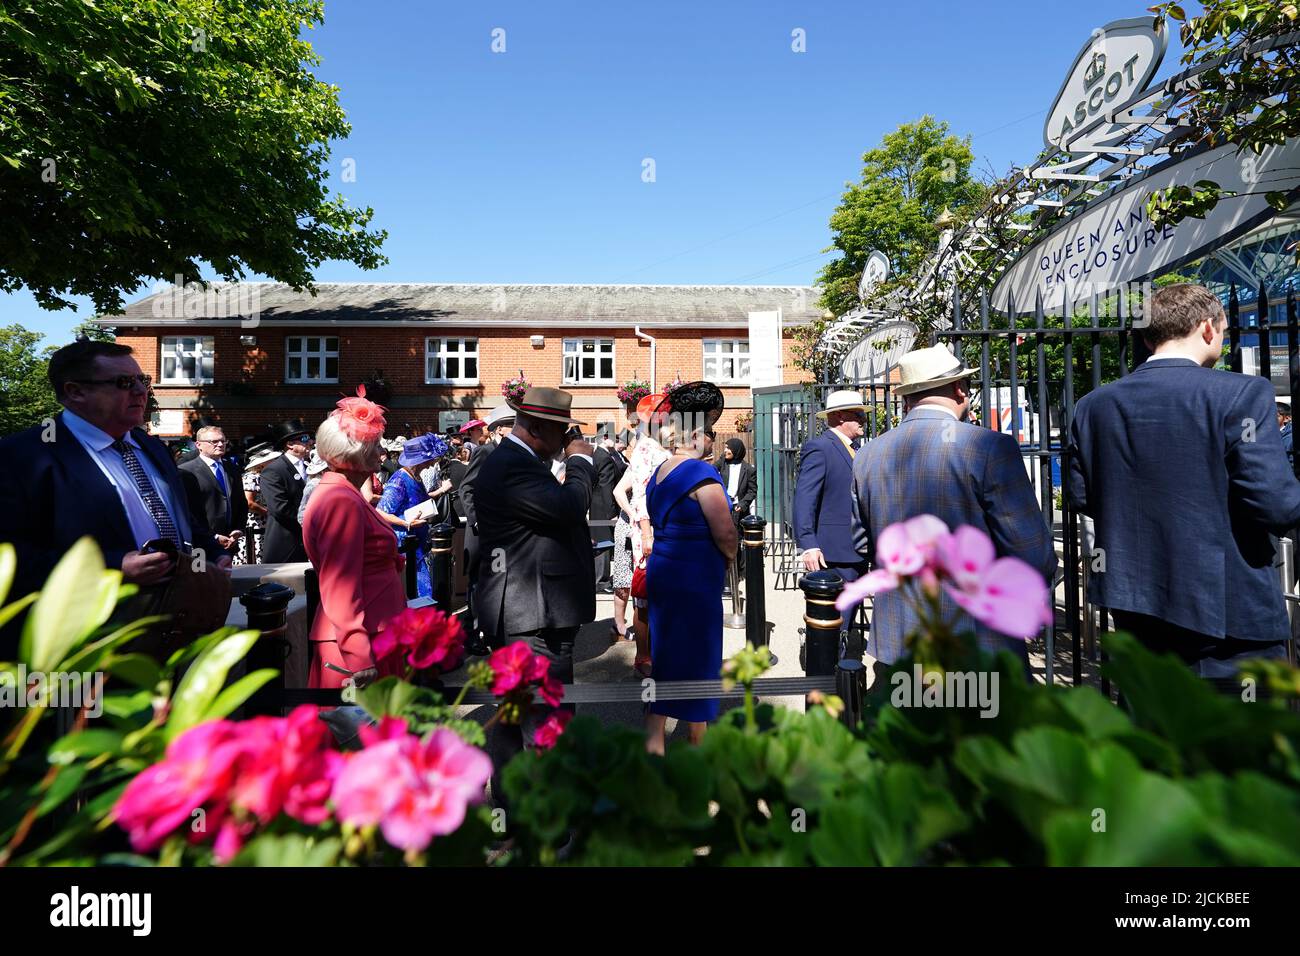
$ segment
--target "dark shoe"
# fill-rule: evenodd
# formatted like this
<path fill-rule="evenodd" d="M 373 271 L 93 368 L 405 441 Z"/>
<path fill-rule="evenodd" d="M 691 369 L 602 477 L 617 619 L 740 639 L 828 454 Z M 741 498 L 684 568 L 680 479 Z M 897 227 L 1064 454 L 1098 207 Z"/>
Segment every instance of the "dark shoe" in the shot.
<path fill-rule="evenodd" d="M 482 636 L 478 635 L 467 639 L 465 643 L 465 651 L 468 656 L 481 657 L 489 656 L 493 651 Z"/>

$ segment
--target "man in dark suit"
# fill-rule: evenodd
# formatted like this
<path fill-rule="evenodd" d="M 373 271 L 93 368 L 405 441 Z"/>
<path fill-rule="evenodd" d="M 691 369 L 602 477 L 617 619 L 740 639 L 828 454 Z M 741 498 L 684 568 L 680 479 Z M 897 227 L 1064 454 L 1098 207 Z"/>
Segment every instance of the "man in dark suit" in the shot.
<path fill-rule="evenodd" d="M 793 494 L 793 532 L 803 568 L 809 572 L 825 568 L 836 570 L 847 583 L 861 575 L 865 560 L 855 548 L 851 529 L 852 515 L 851 487 L 853 462 L 864 432 L 865 406 L 860 393 L 850 390 L 832 392 L 827 398 L 827 407 L 816 415 L 826 419 L 827 429 L 803 445 L 800 452 L 800 466 Z"/>
<path fill-rule="evenodd" d="M 613 491 L 627 465 L 620 466 L 612 452 L 602 444 L 594 449 L 593 462 L 597 472 L 597 480 L 593 491 L 589 517 L 593 521 L 606 521 L 611 523 L 604 525 L 595 525 L 590 528 L 591 540 L 595 543 L 607 543 L 608 547 L 601 548 L 597 553 L 595 561 L 597 588 L 601 593 L 612 593 L 611 566 L 613 543 L 613 520 L 617 517 L 619 510 L 614 500 Z"/>
<path fill-rule="evenodd" d="M 224 457 L 228 443 L 222 429 L 217 426 L 203 426 L 194 437 L 199 453 L 197 457 L 180 465 L 180 474 L 186 489 L 191 511 L 202 515 L 223 551 L 233 556 L 241 544 L 247 513 L 247 505 L 240 478 Z"/>
<path fill-rule="evenodd" d="M 899 363 L 900 384 L 893 391 L 904 398 L 906 412 L 899 425 L 866 443 L 853 466 L 854 536 L 857 550 L 874 560 L 877 539 L 887 526 L 929 513 L 944 521 L 951 531 L 968 524 L 989 535 L 998 557 L 1014 556 L 1032 566 L 1050 585 L 1057 565 L 1053 539 L 1030 482 L 1015 438 L 967 423 L 973 373 L 942 344 L 908 353 Z M 868 652 L 881 663 L 892 664 L 905 654 L 904 639 L 920 623 L 902 591 L 888 591 L 874 597 Z M 1009 650 L 1028 665 L 1025 641 L 996 633 L 962 613 L 946 592 L 940 592 L 945 620 L 957 620 L 956 631 L 973 630 L 982 648 L 991 652 Z"/>
<path fill-rule="evenodd" d="M 1162 287 L 1152 298 L 1143 337 L 1154 353 L 1132 373 L 1085 396 L 1078 403 L 1072 425 L 1068 493 L 1076 509 L 1095 518 L 1096 541 L 1088 597 L 1111 611 L 1117 624 L 1155 651 L 1177 653 L 1199 676 L 1231 683 L 1243 658 L 1284 656 L 1289 629 L 1269 535 L 1291 533 L 1300 522 L 1300 484 L 1289 469 L 1278 427 L 1273 390 L 1268 379 L 1218 370 L 1226 321 L 1220 301 L 1204 287 L 1188 284 Z"/>
<path fill-rule="evenodd" d="M 261 495 L 267 507 L 266 528 L 264 532 L 262 555 L 263 563 L 303 562 L 308 560 L 297 515 L 306 481 L 306 464 L 315 441 L 298 420 L 282 423 L 273 431 L 273 439 L 277 447 L 283 449 L 283 454 L 264 467 L 260 480 Z"/>
<path fill-rule="evenodd" d="M 579 436 L 569 438 L 571 395 L 558 389 L 533 387 L 515 404 L 516 422 L 510 434 L 483 465 L 476 481 L 477 519 L 482 539 L 481 567 L 476 599 L 481 627 L 494 648 L 522 640 L 550 661 L 550 675 L 566 685 L 573 682 L 573 644 L 580 626 L 595 619 L 594 571 L 587 517 L 596 478 L 592 446 Z M 539 715 L 529 714 L 522 725 L 496 725 L 488 747 L 498 771 L 524 745 L 530 746 Z M 553 476 L 549 463 L 563 449 L 565 456 L 565 479 L 562 485 Z M 494 797 L 500 800 L 500 789 L 494 784 Z"/>
<path fill-rule="evenodd" d="M 484 640 L 476 602 L 476 593 L 480 569 L 480 547 L 481 537 L 475 500 L 476 484 L 482 468 L 488 458 L 499 446 L 515 425 L 515 411 L 504 404 L 492 410 L 486 422 L 487 440 L 482 444 L 474 446 L 457 494 L 458 504 L 466 520 L 465 533 L 465 562 L 468 584 L 468 618 L 466 629 L 469 635 L 466 645 L 467 653 L 481 657 L 491 650 Z"/>
<path fill-rule="evenodd" d="M 740 535 L 740 520 L 749 514 L 757 493 L 756 468 L 745 460 L 746 450 L 743 442 L 736 438 L 726 440 L 722 459 L 716 463 L 724 487 L 732 503 L 732 519 Z M 745 565 L 744 547 L 738 550 L 736 561 L 737 571 L 743 574 Z"/>
<path fill-rule="evenodd" d="M 90 535 L 102 550 L 107 567 L 121 569 L 124 581 L 146 588 L 163 584 L 172 574 L 176 558 L 163 551 L 142 554 L 142 545 L 162 538 L 181 551 L 201 552 L 223 568 L 230 564 L 201 520 L 191 521 L 184 485 L 165 445 L 142 428 L 151 384 L 125 345 L 82 340 L 56 351 L 49 360 L 48 377 L 63 411 L 46 422 L 0 440 L 0 540 L 14 544 L 18 559 L 11 599 L 39 590 L 59 559 L 83 536 Z M 0 659 L 13 659 L 18 630 L 15 618 L 0 639 Z"/>

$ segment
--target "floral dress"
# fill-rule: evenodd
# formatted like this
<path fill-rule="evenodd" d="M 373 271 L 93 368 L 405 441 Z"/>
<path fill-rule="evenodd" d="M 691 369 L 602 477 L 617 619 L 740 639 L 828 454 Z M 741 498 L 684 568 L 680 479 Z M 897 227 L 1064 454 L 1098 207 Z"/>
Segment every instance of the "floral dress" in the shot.
<path fill-rule="evenodd" d="M 380 512 L 401 517 L 406 510 L 430 498 L 423 485 L 404 470 L 398 470 L 388 481 L 376 506 Z M 426 523 L 412 531 L 397 527 L 393 528 L 397 536 L 399 553 L 408 535 L 414 536 L 418 542 L 417 550 L 407 558 L 416 562 L 418 591 L 420 597 L 432 597 L 432 585 L 426 557 L 428 551 L 430 525 Z"/>
<path fill-rule="evenodd" d="M 629 532 L 632 548 L 632 567 L 641 566 L 644 560 L 641 543 L 640 520 L 648 520 L 646 501 L 646 485 L 660 465 L 671 456 L 669 452 L 647 435 L 639 437 L 628 459 L 628 469 L 632 473 L 631 488 L 628 498 L 633 511 L 628 515 Z M 645 599 L 634 599 L 636 606 L 645 607 Z M 629 587 L 631 578 L 629 573 Z"/>
<path fill-rule="evenodd" d="M 265 516 L 256 513 L 250 507 L 247 514 L 245 533 L 253 549 L 253 564 L 261 563 L 262 532 L 265 528 Z M 256 501 L 263 504 L 260 492 L 260 469 L 255 471 L 245 471 L 242 476 L 242 487 L 245 492 L 252 492 Z M 233 560 L 234 565 L 245 564 L 245 547 L 237 548 Z"/>

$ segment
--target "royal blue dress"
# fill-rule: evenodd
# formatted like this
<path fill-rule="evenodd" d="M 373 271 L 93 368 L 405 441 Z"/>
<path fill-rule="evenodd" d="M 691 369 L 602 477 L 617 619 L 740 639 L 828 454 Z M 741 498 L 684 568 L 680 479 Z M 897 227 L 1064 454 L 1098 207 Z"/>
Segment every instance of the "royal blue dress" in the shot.
<path fill-rule="evenodd" d="M 720 484 L 718 472 L 706 461 L 688 459 L 674 468 L 661 485 L 652 473 L 646 492 L 647 511 L 654 529 L 653 548 L 647 562 L 646 575 L 653 679 L 665 681 L 719 678 L 722 661 L 723 628 L 721 599 L 726 567 L 724 556 L 717 546 L 698 502 L 688 496 L 706 481 Z M 720 699 L 655 701 L 649 705 L 651 712 L 691 722 L 711 721 L 719 715 Z"/>
<path fill-rule="evenodd" d="M 386 481 L 377 509 L 391 515 L 402 516 L 406 510 L 427 500 L 429 496 L 421 483 L 410 476 L 408 472 L 399 469 Z M 407 560 L 414 560 L 417 564 L 418 595 L 422 597 L 432 597 L 432 588 L 428 565 L 425 559 L 428 547 L 429 527 L 427 523 L 411 532 L 401 528 L 394 528 L 398 541 L 399 552 L 408 534 L 415 536 L 419 542 L 417 552 Z"/>

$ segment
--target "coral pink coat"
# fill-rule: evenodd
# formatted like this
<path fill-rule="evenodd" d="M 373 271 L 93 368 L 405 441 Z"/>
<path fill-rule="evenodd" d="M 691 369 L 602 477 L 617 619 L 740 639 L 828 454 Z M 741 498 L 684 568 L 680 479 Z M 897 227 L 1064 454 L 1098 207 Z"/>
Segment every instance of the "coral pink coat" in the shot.
<path fill-rule="evenodd" d="M 303 520 L 304 545 L 318 576 L 321 601 L 310 636 L 314 649 L 309 677 L 309 688 L 334 688 L 342 686 L 346 675 L 324 666 L 328 663 L 355 672 L 375 665 L 371 652 L 371 639 L 385 623 L 407 607 L 402 575 L 404 560 L 397 550 L 396 536 L 391 528 L 343 475 L 326 471 L 310 499 Z M 391 667 L 379 669 L 381 677 L 399 671 L 397 660 Z"/>

